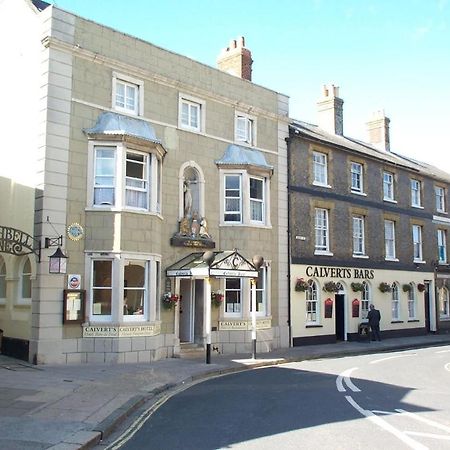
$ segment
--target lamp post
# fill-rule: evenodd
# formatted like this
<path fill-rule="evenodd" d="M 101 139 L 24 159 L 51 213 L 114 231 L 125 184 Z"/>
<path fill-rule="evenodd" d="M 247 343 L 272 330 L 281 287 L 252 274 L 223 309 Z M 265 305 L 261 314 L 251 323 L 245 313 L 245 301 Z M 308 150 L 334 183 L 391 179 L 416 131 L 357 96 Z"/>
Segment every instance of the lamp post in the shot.
<path fill-rule="evenodd" d="M 211 284 L 209 274 L 210 267 L 216 257 L 212 251 L 208 251 L 203 254 L 202 258 L 204 262 L 208 265 L 208 276 L 205 280 L 205 297 L 206 301 L 205 308 L 205 312 L 206 318 L 205 322 L 206 334 L 206 364 L 211 364 Z"/>
<path fill-rule="evenodd" d="M 256 359 L 256 342 L 257 338 L 256 317 L 256 280 L 257 279 L 253 278 L 250 280 L 251 284 L 251 295 L 252 317 L 252 359 Z M 252 259 L 253 264 L 257 271 L 258 271 L 263 264 L 264 260 L 262 256 L 256 255 Z"/>
<path fill-rule="evenodd" d="M 64 274 L 66 273 L 67 261 L 68 257 L 64 254 L 59 246 L 58 246 L 54 254 L 50 255 L 49 260 L 49 273 L 56 274 Z"/>

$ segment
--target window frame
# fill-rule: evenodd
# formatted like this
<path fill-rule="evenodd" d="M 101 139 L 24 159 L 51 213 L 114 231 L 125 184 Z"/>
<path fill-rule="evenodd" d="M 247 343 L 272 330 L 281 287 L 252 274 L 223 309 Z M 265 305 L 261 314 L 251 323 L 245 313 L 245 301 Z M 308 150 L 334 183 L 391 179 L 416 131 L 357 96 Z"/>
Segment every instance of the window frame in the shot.
<path fill-rule="evenodd" d="M 383 199 L 384 201 L 395 202 L 395 178 L 394 173 L 387 171 L 383 171 Z M 386 180 L 386 176 L 391 179 L 390 180 Z"/>
<path fill-rule="evenodd" d="M 18 292 L 17 305 L 31 305 L 32 301 L 33 281 L 36 278 L 33 274 L 33 267 L 32 263 L 28 257 L 24 257 L 20 263 L 19 268 L 19 277 Z M 27 278 L 29 285 L 29 292 L 24 293 L 24 283 Z M 29 272 L 25 272 L 25 267 L 27 263 L 29 266 Z M 26 296 L 24 294 L 30 294 Z"/>
<path fill-rule="evenodd" d="M 220 169 L 220 191 L 221 189 L 220 206 L 221 211 L 220 218 L 220 226 L 238 226 L 271 228 L 270 215 L 270 177 L 258 172 L 249 171 L 242 169 Z M 262 213 L 262 220 L 254 220 L 252 217 L 252 201 L 257 201 L 251 195 L 250 183 L 252 179 L 259 180 L 262 184 L 262 199 L 261 203 Z M 226 215 L 231 215 L 233 211 L 226 211 L 227 199 L 239 198 L 239 206 L 240 220 L 227 220 Z M 228 177 L 239 177 L 240 182 L 239 197 L 231 197 L 227 196 L 227 190 L 226 185 Z"/>
<path fill-rule="evenodd" d="M 423 262 L 423 246 L 422 227 L 421 225 L 413 224 L 412 227 L 412 231 L 413 253 L 413 261 L 422 263 Z"/>
<path fill-rule="evenodd" d="M 450 310 L 449 291 L 447 287 L 444 286 L 439 289 L 438 293 L 439 305 L 439 318 L 445 320 L 450 319 Z"/>
<path fill-rule="evenodd" d="M 7 284 L 7 272 L 6 261 L 0 256 L 0 305 L 4 305 L 6 303 L 6 299 L 8 295 Z"/>
<path fill-rule="evenodd" d="M 350 171 L 351 179 L 351 193 L 364 194 L 364 168 L 363 164 L 357 162 L 351 161 Z M 354 170 L 358 168 L 360 170 Z"/>
<path fill-rule="evenodd" d="M 372 294 L 371 287 L 367 281 L 362 281 L 363 289 L 361 293 L 361 319 L 367 319 L 367 316 L 369 311 L 369 307 L 372 302 Z"/>
<path fill-rule="evenodd" d="M 410 182 L 411 202 L 411 206 L 414 207 L 418 208 L 422 208 L 422 184 L 420 180 L 415 179 L 411 179 Z"/>
<path fill-rule="evenodd" d="M 162 160 L 158 154 L 152 148 L 148 151 L 136 150 L 133 145 L 128 145 L 123 142 L 117 142 L 94 140 L 90 140 L 88 146 L 88 163 L 89 167 L 88 176 L 88 184 L 86 204 L 88 209 L 97 210 L 106 210 L 135 212 L 151 214 L 161 214 L 161 182 Z M 147 206 L 146 208 L 131 206 L 127 205 L 127 178 L 126 174 L 127 166 L 127 154 L 143 155 L 146 162 L 146 198 Z M 95 184 L 96 178 L 96 173 L 98 161 L 96 156 L 99 149 L 112 149 L 114 153 L 114 172 L 113 174 L 114 182 L 113 186 L 107 186 L 107 188 L 113 189 L 113 204 L 96 204 L 95 192 L 97 188 Z"/>
<path fill-rule="evenodd" d="M 315 249 L 314 254 L 330 254 L 330 233 L 329 214 L 329 210 L 325 208 L 320 208 L 316 207 L 314 215 L 314 228 L 315 242 L 314 247 Z M 318 217 L 318 213 L 322 213 L 324 215 L 322 217 Z M 317 223 L 319 219 L 323 223 Z"/>
<path fill-rule="evenodd" d="M 179 128 L 189 131 L 199 133 L 203 133 L 205 130 L 205 123 L 206 103 L 204 100 L 188 95 L 180 93 L 179 96 L 179 101 L 178 124 Z M 189 107 L 196 107 L 198 113 L 196 126 L 192 126 L 190 123 L 190 114 L 191 108 Z M 187 105 L 189 109 L 189 114 L 188 123 L 183 123 L 183 105 Z"/>
<path fill-rule="evenodd" d="M 305 293 L 305 319 L 306 325 L 316 325 L 320 324 L 320 291 L 318 283 L 315 280 L 311 279 L 308 282 L 308 287 Z"/>
<path fill-rule="evenodd" d="M 127 114 L 134 116 L 144 116 L 144 81 L 136 78 L 123 74 L 117 72 L 113 72 L 112 81 L 112 109 L 118 111 L 122 113 Z M 128 108 L 117 105 L 117 87 L 121 84 L 127 87 L 131 87 L 135 88 L 134 102 L 134 106 L 132 109 Z"/>
<path fill-rule="evenodd" d="M 352 237 L 353 247 L 353 256 L 366 256 L 365 245 L 365 217 L 361 215 L 352 215 L 352 228 L 353 234 L 352 232 L 353 239 Z M 359 229 L 355 229 L 355 224 L 358 224 Z M 359 250 L 355 249 L 359 246 Z M 357 244 L 357 239 L 359 245 L 355 244 Z"/>
<path fill-rule="evenodd" d="M 436 211 L 440 213 L 446 213 L 446 203 L 445 205 L 446 197 L 446 191 L 444 187 L 440 186 L 435 186 L 435 203 Z"/>
<path fill-rule="evenodd" d="M 408 316 L 408 320 L 412 320 L 416 319 L 416 294 L 415 287 L 413 283 L 409 283 L 410 288 L 407 294 L 407 302 Z"/>
<path fill-rule="evenodd" d="M 267 316 L 268 305 L 267 304 L 267 286 L 268 268 L 264 263 L 260 268 L 258 272 L 258 278 L 255 279 L 256 283 L 255 287 L 256 291 L 257 308 L 256 315 L 258 317 L 263 317 Z M 252 311 L 252 307 L 251 296 L 250 298 L 250 303 L 249 312 L 251 316 Z M 262 301 L 258 303 L 258 293 L 261 295 Z M 258 305 L 262 305 L 262 309 L 258 310 Z M 250 297 L 251 295 L 251 285 L 250 287 Z"/>
<path fill-rule="evenodd" d="M 253 223 L 264 224 L 265 220 L 265 178 L 259 176 L 249 175 L 249 204 L 250 222 Z M 251 184 L 252 180 L 254 180 L 261 184 L 261 199 L 252 196 L 252 191 Z M 261 219 L 256 219 L 252 217 L 253 213 L 253 209 L 251 205 L 256 204 L 260 205 L 261 211 Z"/>
<path fill-rule="evenodd" d="M 255 116 L 244 113 L 239 111 L 235 111 L 234 130 L 234 139 L 236 143 L 249 146 L 256 146 L 257 144 L 256 135 L 257 137 L 257 121 Z"/>
<path fill-rule="evenodd" d="M 396 261 L 397 261 L 396 250 L 396 225 L 395 221 L 387 219 L 385 219 L 384 222 L 384 229 L 385 251 L 385 260 Z M 388 228 L 387 228 L 386 224 L 392 224 L 392 239 L 391 237 L 387 235 Z M 392 245 L 393 255 L 388 254 L 388 243 L 392 243 Z"/>
<path fill-rule="evenodd" d="M 225 278 L 224 281 L 224 317 L 231 318 L 242 318 L 243 312 L 243 305 L 244 283 L 242 278 Z M 236 292 L 238 296 L 238 302 L 230 302 L 230 304 L 240 304 L 240 311 L 227 311 L 228 303 L 227 299 L 228 297 L 228 293 L 233 293 Z M 230 288 L 227 286 L 229 281 L 234 281 L 239 279 L 239 288 Z"/>
<path fill-rule="evenodd" d="M 124 284 L 124 291 L 123 298 L 125 298 L 125 290 L 135 291 L 139 290 L 143 292 L 143 314 L 129 314 L 123 315 L 123 319 L 124 323 L 136 322 L 140 322 L 147 321 L 149 316 L 149 274 L 150 276 L 149 261 L 147 260 L 138 260 L 135 258 L 127 258 L 129 257 L 123 259 L 123 264 L 124 266 L 122 276 Z M 143 262 L 144 268 L 144 282 L 142 287 L 135 287 L 125 286 L 125 269 L 127 265 L 129 266 L 132 262 L 136 263 Z"/>
<path fill-rule="evenodd" d="M 317 151 L 313 151 L 312 158 L 312 162 L 313 168 L 312 166 L 313 185 L 325 187 L 329 187 L 328 180 L 328 155 L 329 154 Z M 323 161 L 318 160 L 317 158 L 322 158 L 323 156 Z"/>
<path fill-rule="evenodd" d="M 442 229 L 437 229 L 437 233 L 438 255 L 438 264 L 447 264 L 448 259 L 447 258 L 447 234 L 446 230 Z M 441 258 L 441 247 L 443 250 L 443 258 Z"/>
<path fill-rule="evenodd" d="M 391 317 L 393 321 L 399 321 L 400 319 L 400 293 L 399 286 L 395 281 L 392 285 L 391 298 Z"/>

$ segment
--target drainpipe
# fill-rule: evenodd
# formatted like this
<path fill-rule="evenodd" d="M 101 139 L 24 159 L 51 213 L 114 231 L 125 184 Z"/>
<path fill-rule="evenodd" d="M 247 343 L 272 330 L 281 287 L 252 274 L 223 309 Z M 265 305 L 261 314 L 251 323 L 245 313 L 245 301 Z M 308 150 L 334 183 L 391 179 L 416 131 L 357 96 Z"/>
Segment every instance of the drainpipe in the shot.
<path fill-rule="evenodd" d="M 291 282 L 290 284 L 291 276 L 291 219 L 290 196 L 290 188 L 291 166 L 291 158 L 289 149 L 290 137 L 286 138 L 285 139 L 287 147 L 287 188 L 288 202 L 287 206 L 288 222 L 288 247 L 287 251 L 288 259 L 288 323 L 289 343 L 289 347 L 292 347 L 292 342 L 291 319 Z"/>

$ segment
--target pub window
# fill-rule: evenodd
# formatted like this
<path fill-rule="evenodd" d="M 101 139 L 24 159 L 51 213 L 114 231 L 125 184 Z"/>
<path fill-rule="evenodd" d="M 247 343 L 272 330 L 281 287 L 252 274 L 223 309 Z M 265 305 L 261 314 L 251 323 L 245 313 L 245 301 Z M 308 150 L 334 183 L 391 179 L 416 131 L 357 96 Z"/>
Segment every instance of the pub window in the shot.
<path fill-rule="evenodd" d="M 319 323 L 319 300 L 318 287 L 317 283 L 313 280 L 309 280 L 308 284 L 308 288 L 306 291 L 306 324 L 315 324 Z"/>
<path fill-rule="evenodd" d="M 391 296 L 392 294 L 391 301 L 391 314 L 392 320 L 396 321 L 400 319 L 400 315 L 399 294 L 399 287 L 397 283 L 393 283 L 392 287 Z"/>
<path fill-rule="evenodd" d="M 225 315 L 228 316 L 241 317 L 242 311 L 242 283 L 240 278 L 226 278 L 224 283 L 225 289 Z"/>

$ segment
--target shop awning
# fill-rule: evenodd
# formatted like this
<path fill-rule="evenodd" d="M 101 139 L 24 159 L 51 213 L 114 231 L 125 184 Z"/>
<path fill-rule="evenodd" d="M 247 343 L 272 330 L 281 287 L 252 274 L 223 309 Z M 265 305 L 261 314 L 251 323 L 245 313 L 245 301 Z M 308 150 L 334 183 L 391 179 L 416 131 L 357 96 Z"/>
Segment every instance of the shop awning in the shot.
<path fill-rule="evenodd" d="M 227 278 L 238 277 L 244 277 L 253 278 L 258 276 L 258 272 L 253 264 L 245 258 L 236 250 L 228 251 L 214 252 L 214 259 L 210 267 L 203 259 L 203 252 L 198 252 L 192 253 L 166 269 L 166 276 L 171 277 L 193 277 L 202 278 L 210 276 Z"/>

